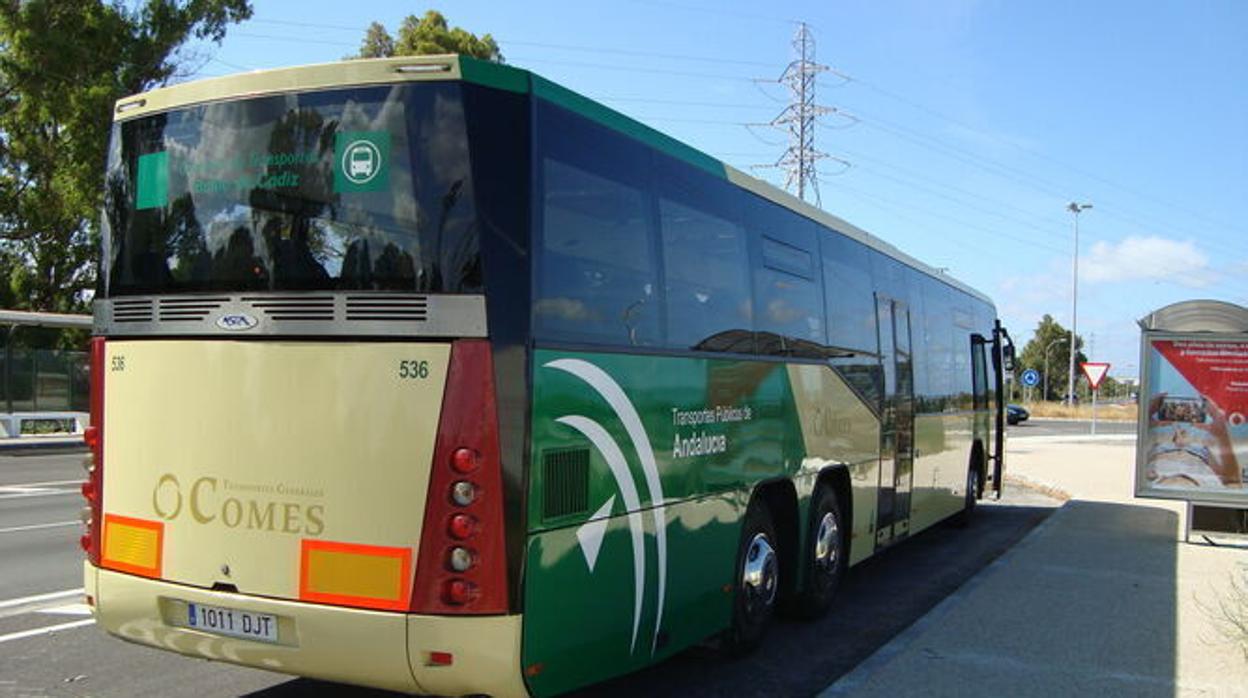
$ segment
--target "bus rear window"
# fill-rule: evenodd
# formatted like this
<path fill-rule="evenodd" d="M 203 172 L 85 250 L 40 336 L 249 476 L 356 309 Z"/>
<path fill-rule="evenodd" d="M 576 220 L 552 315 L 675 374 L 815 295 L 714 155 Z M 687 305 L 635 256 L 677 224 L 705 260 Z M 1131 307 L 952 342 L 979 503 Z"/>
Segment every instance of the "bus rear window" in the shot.
<path fill-rule="evenodd" d="M 107 295 L 279 290 L 383 290 L 460 293 L 480 292 L 482 286 L 476 215 L 460 86 L 449 82 L 362 88 L 268 96 L 200 105 L 122 122 L 114 127 L 108 167 L 104 226 Z"/>

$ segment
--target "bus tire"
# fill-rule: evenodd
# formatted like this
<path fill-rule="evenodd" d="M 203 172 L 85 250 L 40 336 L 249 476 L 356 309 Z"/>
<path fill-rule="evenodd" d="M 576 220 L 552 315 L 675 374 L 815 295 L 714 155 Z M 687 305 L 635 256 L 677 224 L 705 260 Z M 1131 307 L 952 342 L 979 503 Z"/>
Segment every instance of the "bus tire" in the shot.
<path fill-rule="evenodd" d="M 804 569 L 805 585 L 797 599 L 797 611 L 803 618 L 814 619 L 820 617 L 828 611 L 844 573 L 848 557 L 845 545 L 845 524 L 834 488 L 826 485 L 817 487 L 811 501 L 808 542 L 802 555 Z"/>
<path fill-rule="evenodd" d="M 982 477 L 982 469 L 980 465 L 980 459 L 977 457 L 972 459 L 972 463 L 968 469 L 966 483 L 966 491 L 963 509 L 953 516 L 952 522 L 956 527 L 963 528 L 969 525 L 973 517 L 980 492 L 983 486 Z"/>
<path fill-rule="evenodd" d="M 734 575 L 734 591 L 732 623 L 726 635 L 725 646 L 729 654 L 739 656 L 749 653 L 761 643 L 774 616 L 780 585 L 779 574 L 780 564 L 776 530 L 767 506 L 757 498 L 749 504 L 743 524 Z"/>

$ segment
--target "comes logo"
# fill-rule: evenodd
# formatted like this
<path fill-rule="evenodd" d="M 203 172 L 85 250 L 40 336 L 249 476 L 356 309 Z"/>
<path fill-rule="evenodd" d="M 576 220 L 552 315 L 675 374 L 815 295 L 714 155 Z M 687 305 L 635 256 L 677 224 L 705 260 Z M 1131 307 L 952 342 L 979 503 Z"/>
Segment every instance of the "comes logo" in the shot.
<path fill-rule="evenodd" d="M 621 387 L 599 367 L 581 359 L 558 359 L 543 366 L 571 374 L 589 385 L 607 402 L 626 431 L 640 463 L 650 497 L 658 558 L 657 610 L 650 654 L 655 652 L 662 621 L 667 573 L 666 518 L 664 497 L 655 457 L 647 434 L 635 408 Z M 610 470 L 626 508 L 631 537 L 634 568 L 634 603 L 632 637 L 630 652 L 634 651 L 646 588 L 645 535 L 637 485 L 621 447 L 600 424 L 584 416 L 568 415 L 555 419 L 585 436 L 599 452 Z M 613 494 L 576 533 L 592 574 L 615 498 Z"/>
<path fill-rule="evenodd" d="M 170 472 L 159 477 L 152 494 L 152 507 L 157 516 L 166 521 L 178 519 L 186 512 L 195 523 L 204 525 L 218 523 L 232 529 L 257 530 L 316 536 L 324 531 L 324 505 L 268 500 L 247 496 L 221 496 L 231 489 L 229 481 L 222 481 L 215 477 L 200 477 L 190 484 L 185 496 L 179 479 Z"/>

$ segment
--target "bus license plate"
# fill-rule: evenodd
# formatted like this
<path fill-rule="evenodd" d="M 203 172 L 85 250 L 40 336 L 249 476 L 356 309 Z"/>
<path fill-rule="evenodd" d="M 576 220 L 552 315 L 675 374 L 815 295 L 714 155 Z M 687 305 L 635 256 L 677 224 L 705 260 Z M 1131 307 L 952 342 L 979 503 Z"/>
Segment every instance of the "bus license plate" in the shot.
<path fill-rule="evenodd" d="M 277 643 L 277 617 L 271 614 L 257 613 L 228 608 L 192 603 L 188 603 L 188 627 L 222 635 L 273 643 Z"/>

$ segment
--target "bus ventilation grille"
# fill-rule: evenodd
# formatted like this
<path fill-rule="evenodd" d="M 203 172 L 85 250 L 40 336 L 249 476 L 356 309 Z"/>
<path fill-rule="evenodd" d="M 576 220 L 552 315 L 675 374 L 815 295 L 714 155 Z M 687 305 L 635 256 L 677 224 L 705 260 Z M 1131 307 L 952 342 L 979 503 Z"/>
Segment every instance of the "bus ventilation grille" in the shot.
<path fill-rule="evenodd" d="M 164 321 L 199 321 L 207 318 L 209 314 L 215 311 L 231 299 L 224 297 L 211 297 L 190 296 L 183 298 L 163 298 L 159 300 L 159 320 Z"/>
<path fill-rule="evenodd" d="M 153 302 L 149 299 L 118 299 L 113 301 L 112 320 L 118 323 L 151 322 L 153 318 Z"/>
<path fill-rule="evenodd" d="M 543 452 L 542 458 L 543 468 L 543 518 L 548 519 L 574 514 L 585 513 L 588 509 L 588 483 L 589 453 L 588 449 L 566 449 Z"/>
<path fill-rule="evenodd" d="M 426 321 L 428 312 L 428 300 L 426 296 L 406 295 L 373 295 L 369 296 L 346 296 L 346 320 L 383 321 Z"/>
<path fill-rule="evenodd" d="M 279 321 L 333 321 L 335 313 L 335 300 L 333 296 L 296 296 L 290 297 L 267 296 L 263 297 L 244 297 L 242 302 L 249 303 L 250 307 L 263 312 L 268 319 Z"/>

